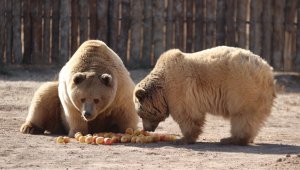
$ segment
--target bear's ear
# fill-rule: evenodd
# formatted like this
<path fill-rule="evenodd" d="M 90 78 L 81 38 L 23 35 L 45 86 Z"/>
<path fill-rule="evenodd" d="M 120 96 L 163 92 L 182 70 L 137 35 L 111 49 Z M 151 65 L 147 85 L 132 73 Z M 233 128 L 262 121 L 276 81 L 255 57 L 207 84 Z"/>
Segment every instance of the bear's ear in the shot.
<path fill-rule="evenodd" d="M 110 86 L 112 81 L 112 76 L 109 74 L 106 73 L 102 74 L 99 78 L 101 81 L 102 82 L 107 86 Z"/>
<path fill-rule="evenodd" d="M 76 85 L 79 84 L 86 79 L 86 75 L 82 73 L 76 73 L 73 77 L 73 81 Z"/>
<path fill-rule="evenodd" d="M 140 88 L 136 90 L 135 95 L 138 99 L 140 101 L 146 96 L 146 92 L 145 89 Z"/>

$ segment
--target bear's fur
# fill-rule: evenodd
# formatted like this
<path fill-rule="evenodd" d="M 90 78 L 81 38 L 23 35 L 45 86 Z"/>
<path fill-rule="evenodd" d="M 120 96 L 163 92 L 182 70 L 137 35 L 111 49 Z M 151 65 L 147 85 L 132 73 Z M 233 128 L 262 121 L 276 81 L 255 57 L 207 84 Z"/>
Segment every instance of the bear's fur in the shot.
<path fill-rule="evenodd" d="M 21 128 L 21 132 L 27 133 L 30 132 L 45 130 L 45 122 L 48 123 L 45 118 L 46 111 L 54 109 L 58 99 L 60 102 L 56 108 L 61 108 L 60 113 L 60 117 L 63 129 L 67 132 L 69 136 L 73 136 L 77 132 L 82 132 L 83 134 L 92 133 L 103 131 L 125 132 L 126 128 L 136 128 L 138 119 L 132 100 L 134 87 L 134 84 L 129 75 L 129 73 L 118 56 L 103 42 L 95 40 L 90 40 L 83 43 L 62 69 L 59 74 L 59 82 L 52 86 L 48 85 L 48 91 L 52 91 L 50 95 L 44 92 L 46 88 L 40 88 L 36 93 L 33 99 L 26 122 Z M 53 107 L 48 105 L 53 103 Z M 51 95 L 59 96 L 57 98 Z"/>
<path fill-rule="evenodd" d="M 136 108 L 140 117 L 142 118 L 144 129 L 154 131 L 160 122 L 164 120 L 170 115 L 179 125 L 184 137 L 178 142 L 183 143 L 194 143 L 197 139 L 202 130 L 205 120 L 206 113 L 223 116 L 231 121 L 231 137 L 222 139 L 220 143 L 231 144 L 246 145 L 253 142 L 259 131 L 270 114 L 275 95 L 273 74 L 272 69 L 263 59 L 247 50 L 231 47 L 221 46 L 194 53 L 184 53 L 176 49 L 170 50 L 162 54 L 150 74 L 137 85 L 135 89 L 135 98 Z"/>

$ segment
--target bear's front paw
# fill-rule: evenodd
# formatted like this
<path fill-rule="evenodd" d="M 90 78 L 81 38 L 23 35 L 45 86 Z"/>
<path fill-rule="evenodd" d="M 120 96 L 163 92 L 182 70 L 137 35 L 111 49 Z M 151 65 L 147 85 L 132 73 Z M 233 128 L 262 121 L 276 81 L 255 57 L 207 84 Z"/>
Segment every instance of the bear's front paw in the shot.
<path fill-rule="evenodd" d="M 238 145 L 245 146 L 249 144 L 249 143 L 253 143 L 253 141 L 251 141 L 248 139 L 244 138 L 228 137 L 229 138 L 224 138 L 220 140 L 220 143 L 223 145 Z"/>
<path fill-rule="evenodd" d="M 29 123 L 27 122 L 25 123 L 21 126 L 20 131 L 21 132 L 25 134 L 40 134 L 44 133 L 44 130 L 41 128 L 40 128 L 29 122 Z"/>

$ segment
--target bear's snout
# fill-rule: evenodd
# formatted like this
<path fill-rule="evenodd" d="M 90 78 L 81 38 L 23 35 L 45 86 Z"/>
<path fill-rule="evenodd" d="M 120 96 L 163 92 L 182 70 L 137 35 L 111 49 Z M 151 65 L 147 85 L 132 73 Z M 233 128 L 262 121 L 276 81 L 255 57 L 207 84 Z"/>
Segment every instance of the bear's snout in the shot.
<path fill-rule="evenodd" d="M 92 114 L 91 112 L 87 111 L 83 111 L 83 116 L 87 119 L 91 118 Z"/>

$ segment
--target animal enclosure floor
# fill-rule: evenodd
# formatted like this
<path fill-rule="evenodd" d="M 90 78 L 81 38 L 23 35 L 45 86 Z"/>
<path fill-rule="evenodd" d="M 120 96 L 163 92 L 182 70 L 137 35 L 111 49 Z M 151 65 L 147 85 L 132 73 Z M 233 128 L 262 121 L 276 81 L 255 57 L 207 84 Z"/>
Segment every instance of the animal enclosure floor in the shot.
<path fill-rule="evenodd" d="M 46 69 L 12 68 L 7 70 L 0 71 L 0 169 L 105 169 L 214 169 L 300 169 L 300 78 L 299 74 L 276 73 L 280 91 L 277 96 L 271 115 L 266 124 L 257 137 L 254 145 L 244 147 L 240 146 L 225 146 L 218 144 L 221 138 L 229 136 L 230 127 L 229 122 L 219 117 L 208 116 L 205 126 L 203 134 L 199 136 L 197 144 L 191 145 L 175 145 L 167 143 L 141 144 L 118 144 L 109 146 L 80 144 L 76 142 L 72 142 L 68 144 L 58 144 L 54 141 L 56 136 L 46 135 L 27 135 L 19 133 L 19 128 L 24 121 L 27 115 L 27 111 L 34 92 L 43 82 L 52 80 L 59 69 L 50 68 Z M 159 125 L 157 132 L 181 135 L 178 125 L 170 117 Z M 132 70 L 131 75 L 136 83 L 146 76 L 149 70 Z M 141 129 L 141 120 L 139 126 Z"/>

